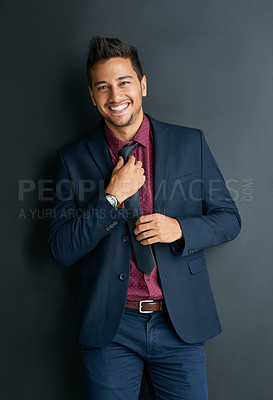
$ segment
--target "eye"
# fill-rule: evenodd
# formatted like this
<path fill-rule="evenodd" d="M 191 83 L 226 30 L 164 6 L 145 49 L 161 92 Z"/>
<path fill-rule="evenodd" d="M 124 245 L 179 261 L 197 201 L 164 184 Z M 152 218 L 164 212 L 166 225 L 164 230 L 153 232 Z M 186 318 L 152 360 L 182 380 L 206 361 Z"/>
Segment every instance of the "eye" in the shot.
<path fill-rule="evenodd" d="M 107 88 L 107 86 L 105 85 L 98 87 L 98 90 L 101 90 Z"/>
<path fill-rule="evenodd" d="M 122 80 L 121 85 L 127 84 L 131 83 L 127 81 L 123 81 Z"/>

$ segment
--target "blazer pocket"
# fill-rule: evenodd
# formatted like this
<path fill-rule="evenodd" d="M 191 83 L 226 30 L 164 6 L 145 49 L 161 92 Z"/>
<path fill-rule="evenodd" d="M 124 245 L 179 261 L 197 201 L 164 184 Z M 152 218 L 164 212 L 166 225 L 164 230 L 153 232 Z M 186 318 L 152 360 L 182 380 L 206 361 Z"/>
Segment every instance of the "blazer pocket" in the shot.
<path fill-rule="evenodd" d="M 179 182 L 184 182 L 186 181 L 195 179 L 199 177 L 199 175 L 196 171 L 192 171 L 192 172 L 186 174 L 178 177 L 177 178 L 173 178 L 169 180 L 171 186 L 174 186 L 175 184 L 179 184 Z"/>
<path fill-rule="evenodd" d="M 94 279 L 96 275 L 97 266 L 86 266 L 86 267 L 82 267 L 81 272 L 81 279 Z"/>
<path fill-rule="evenodd" d="M 188 267 L 191 275 L 193 275 L 207 269 L 205 268 L 207 268 L 205 259 L 202 255 L 201 257 L 195 258 L 191 260 L 188 261 L 187 264 Z"/>

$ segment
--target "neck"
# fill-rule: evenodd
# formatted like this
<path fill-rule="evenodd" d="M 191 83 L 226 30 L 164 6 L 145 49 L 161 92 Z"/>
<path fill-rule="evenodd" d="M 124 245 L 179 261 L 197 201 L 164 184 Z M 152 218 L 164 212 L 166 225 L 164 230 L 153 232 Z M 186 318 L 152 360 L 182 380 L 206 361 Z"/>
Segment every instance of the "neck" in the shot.
<path fill-rule="evenodd" d="M 109 129 L 110 129 L 114 136 L 121 140 L 125 142 L 128 142 L 132 140 L 136 134 L 143 120 L 144 114 L 142 109 L 137 119 L 132 123 L 126 126 L 119 127 L 112 124 L 109 121 L 105 120 L 105 122 Z"/>

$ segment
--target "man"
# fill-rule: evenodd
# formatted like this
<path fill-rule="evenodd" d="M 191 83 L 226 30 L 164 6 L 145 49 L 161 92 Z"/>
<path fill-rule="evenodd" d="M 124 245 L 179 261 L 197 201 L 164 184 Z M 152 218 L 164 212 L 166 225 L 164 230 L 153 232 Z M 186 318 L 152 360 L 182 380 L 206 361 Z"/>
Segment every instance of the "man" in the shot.
<path fill-rule="evenodd" d="M 53 256 L 61 265 L 70 266 L 76 262 L 79 275 L 78 300 L 78 339 L 81 347 L 86 374 L 88 398 L 93 400 L 138 399 L 144 365 L 147 372 L 153 398 L 167 400 L 178 399 L 207 400 L 206 360 L 203 341 L 220 333 L 221 328 L 210 285 L 203 249 L 232 240 L 238 235 L 241 225 L 240 216 L 201 130 L 163 123 L 143 112 L 142 99 L 147 93 L 147 80 L 142 71 L 136 48 L 119 39 L 96 36 L 91 40 L 87 65 L 90 95 L 93 103 L 103 117 L 88 137 L 76 141 L 58 150 L 57 165 L 49 243 Z"/>

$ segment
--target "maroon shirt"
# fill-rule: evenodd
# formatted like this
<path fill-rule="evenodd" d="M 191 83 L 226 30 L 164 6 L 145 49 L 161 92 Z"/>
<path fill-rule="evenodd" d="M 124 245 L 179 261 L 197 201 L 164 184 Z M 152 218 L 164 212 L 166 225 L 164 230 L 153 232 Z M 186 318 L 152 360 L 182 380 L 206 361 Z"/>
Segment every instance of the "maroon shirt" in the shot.
<path fill-rule="evenodd" d="M 141 144 L 132 151 L 131 155 L 135 156 L 136 160 L 140 160 L 142 162 L 146 179 L 143 185 L 139 190 L 140 201 L 143 215 L 152 214 L 153 212 L 153 193 L 154 171 L 154 144 L 152 132 L 148 117 L 144 114 L 143 120 L 134 138 L 129 142 L 125 142 L 116 137 L 111 131 L 106 124 L 104 130 L 111 158 L 114 166 L 115 166 L 118 160 L 118 154 L 121 148 L 125 145 L 131 144 L 136 141 Z M 127 300 L 133 300 L 137 301 L 147 299 L 163 299 L 163 294 L 161 288 L 157 265 L 155 267 L 150 275 L 145 274 L 137 268 L 136 260 L 133 246 L 131 246 L 131 251 L 130 270 Z"/>

